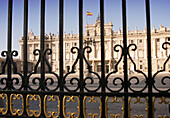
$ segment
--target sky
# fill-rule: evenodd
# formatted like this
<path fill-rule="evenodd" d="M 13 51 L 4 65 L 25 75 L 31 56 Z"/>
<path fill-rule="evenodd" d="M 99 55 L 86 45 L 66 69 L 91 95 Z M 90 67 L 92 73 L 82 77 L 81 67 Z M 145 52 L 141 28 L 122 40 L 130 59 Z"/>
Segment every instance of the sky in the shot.
<path fill-rule="evenodd" d="M 130 30 L 134 30 L 136 26 L 139 30 L 143 30 L 145 25 L 146 18 L 145 9 L 145 0 L 127 0 L 127 26 Z M 150 0 L 151 8 L 151 27 L 156 26 L 154 27 L 159 28 L 160 23 L 161 24 L 166 27 L 170 27 L 170 0 Z M 24 5 L 24 0 L 13 0 L 13 10 L 12 41 L 12 50 L 19 50 L 19 44 L 18 40 L 23 36 L 23 27 Z M 78 9 L 79 9 L 78 2 L 80 0 L 64 0 L 64 30 L 68 35 L 72 30 L 74 34 L 77 34 L 79 30 L 78 15 L 79 14 Z M 113 25 L 113 30 L 118 31 L 119 26 L 122 30 L 122 13 L 121 0 L 105 0 L 104 4 L 105 10 L 104 8 L 105 23 L 109 23 L 111 21 Z M 46 13 L 45 26 L 45 31 L 48 35 L 50 31 L 53 34 L 57 34 L 59 31 L 59 0 L 46 0 L 45 15 Z M 33 31 L 35 35 L 40 35 L 40 0 L 29 0 L 28 7 L 28 31 Z M 0 52 L 7 49 L 7 40 L 8 6 L 8 0 L 0 0 L 0 37 L 1 35 L 0 42 Z M 97 17 L 100 12 L 100 0 L 83 0 L 83 27 L 85 28 L 86 23 L 92 24 L 96 21 Z M 86 13 L 88 11 L 94 15 L 90 16 L 87 16 Z M 84 30 L 85 33 L 85 29 Z"/>

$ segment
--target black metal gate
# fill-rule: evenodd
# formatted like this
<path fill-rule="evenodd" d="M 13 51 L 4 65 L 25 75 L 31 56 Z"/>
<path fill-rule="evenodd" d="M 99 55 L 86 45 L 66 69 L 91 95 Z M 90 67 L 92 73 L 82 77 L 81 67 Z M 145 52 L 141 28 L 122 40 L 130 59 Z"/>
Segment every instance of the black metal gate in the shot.
<path fill-rule="evenodd" d="M 130 57 L 129 51 L 129 47 L 134 46 L 134 50 L 138 47 L 134 44 L 127 45 L 126 4 L 126 0 L 122 0 L 123 36 L 123 48 L 120 44 L 115 46 L 114 51 L 119 51 L 115 49 L 117 47 L 121 48 L 122 52 L 120 59 L 115 65 L 115 71 L 111 72 L 106 75 L 105 68 L 105 62 L 104 25 L 104 0 L 100 0 L 100 12 L 101 34 L 100 36 L 101 40 L 101 76 L 94 72 L 90 68 L 91 66 L 88 62 L 85 56 L 85 50 L 91 50 L 90 46 L 83 47 L 83 0 L 79 0 L 79 47 L 74 47 L 71 49 L 73 54 L 76 49 L 78 53 L 75 63 L 72 66 L 71 71 L 64 75 L 63 70 L 63 0 L 59 0 L 59 55 L 60 61 L 59 68 L 60 72 L 59 75 L 53 72 L 48 61 L 46 57 L 47 53 L 49 56 L 52 52 L 51 49 L 45 49 L 44 46 L 45 12 L 45 0 L 41 0 L 41 34 L 40 38 L 41 40 L 40 44 L 41 46 L 40 50 L 34 50 L 34 55 L 39 55 L 39 58 L 34 70 L 32 73 L 28 74 L 27 69 L 28 68 L 27 61 L 27 51 L 28 7 L 28 0 L 24 0 L 24 55 L 23 70 L 24 74 L 18 73 L 17 70 L 16 64 L 13 60 L 13 56 L 18 56 L 18 51 L 12 51 L 11 47 L 12 39 L 11 41 L 12 31 L 12 4 L 13 0 L 9 0 L 8 17 L 8 51 L 2 51 L 2 56 L 6 58 L 1 75 L 5 73 L 5 67 L 7 67 L 7 77 L 1 78 L 0 83 L 0 100 L 4 100 L 4 105 L 0 109 L 0 116 L 3 117 L 55 117 L 71 117 L 78 117 L 80 118 L 89 117 L 93 118 L 98 117 L 102 118 L 109 117 L 117 118 L 120 114 L 112 114 L 108 117 L 108 103 L 109 99 L 112 99 L 109 104 L 122 102 L 122 117 L 126 118 L 130 117 L 130 109 L 131 111 L 130 103 L 133 98 L 136 99 L 135 103 L 141 103 L 143 98 L 146 103 L 146 110 L 148 118 L 154 118 L 154 101 L 158 98 L 160 98 L 160 102 L 167 103 L 166 98 L 170 96 L 169 93 L 169 89 L 161 90 L 154 85 L 154 80 L 158 73 L 163 72 L 166 64 L 169 60 L 170 54 L 164 64 L 164 68 L 153 75 L 152 76 L 151 43 L 150 20 L 150 1 L 146 0 L 146 13 L 147 35 L 148 75 L 140 71 L 135 68 L 136 72 L 144 75 L 146 81 L 144 87 L 140 90 L 134 89 L 131 85 L 131 80 L 133 79 L 137 80 L 136 85 L 138 84 L 139 78 L 134 76 L 135 77 L 128 78 L 127 60 L 128 56 L 134 65 L 136 65 Z M 123 58 L 124 62 L 124 78 L 118 77 L 113 80 L 112 85 L 117 86 L 115 82 L 117 79 L 121 82 L 117 90 L 113 90 L 110 88 L 108 83 L 110 75 L 115 74 L 118 70 L 118 65 Z M 84 61 L 87 64 L 89 73 L 95 74 L 99 82 L 97 88 L 92 90 L 88 88 L 87 84 L 87 80 L 90 80 L 93 86 L 94 81 L 92 77 L 88 77 L 84 78 L 83 65 Z M 99 108 L 98 106 L 99 113 L 95 114 L 89 113 L 87 116 L 86 111 L 87 108 L 86 103 L 87 99 L 89 103 L 96 103 L 98 100 Z M 74 68 L 79 60 L 80 69 L 79 78 L 72 78 L 68 81 L 70 85 L 66 84 L 67 77 L 71 74 L 75 74 Z M 66 104 L 70 102 L 74 102 L 77 101 L 77 106 L 71 106 L 76 108 L 78 112 L 67 112 Z M 45 63 L 48 67 L 48 73 L 53 75 L 57 81 L 56 83 L 53 78 L 45 78 Z M 34 76 L 31 82 L 30 79 L 37 71 L 37 67 L 40 62 L 41 66 L 41 72 L 40 76 Z M 56 111 L 50 111 L 48 105 L 50 101 L 52 104 L 56 104 Z M 166 84 L 164 79 L 170 79 L 170 77 L 165 75 L 161 81 L 163 85 Z M 14 108 L 16 100 L 21 101 L 18 109 Z M 165 50 L 168 48 L 165 45 L 169 46 L 170 43 L 166 42 L 162 45 Z M 56 86 L 52 90 L 48 85 L 47 81 L 50 81 L 50 85 Z M 13 74 L 17 74 L 18 78 L 12 76 L 11 68 L 13 67 Z M 137 118 L 143 118 L 142 114 L 141 114 L 133 116 Z M 35 88 L 30 86 L 32 83 L 37 85 Z M 75 85 L 75 87 L 71 89 L 68 87 L 71 85 Z M 39 109 L 34 109 L 34 104 Z"/>

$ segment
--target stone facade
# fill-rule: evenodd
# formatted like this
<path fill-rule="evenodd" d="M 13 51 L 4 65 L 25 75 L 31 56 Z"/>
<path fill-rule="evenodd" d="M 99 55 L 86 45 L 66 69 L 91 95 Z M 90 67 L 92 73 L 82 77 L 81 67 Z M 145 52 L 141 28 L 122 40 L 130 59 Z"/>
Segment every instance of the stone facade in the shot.
<path fill-rule="evenodd" d="M 161 24 L 159 29 L 155 29 L 155 27 L 151 30 L 152 58 L 152 71 L 155 72 L 163 68 L 164 63 L 170 54 L 170 46 L 166 45 L 168 49 L 166 51 L 162 47 L 163 42 L 170 42 L 170 27 L 163 27 Z M 134 52 L 134 46 L 130 47 L 129 53 L 133 60 L 136 65 L 136 69 L 147 73 L 147 32 L 145 26 L 143 30 L 138 30 L 136 26 L 135 31 L 129 31 L 127 27 L 127 41 L 128 45 L 131 44 L 136 44 L 137 48 Z M 100 73 L 101 69 L 101 49 L 100 44 L 101 46 L 100 39 L 100 21 L 99 19 L 93 24 L 86 24 L 85 30 L 85 34 L 83 35 L 84 47 L 88 45 L 92 48 L 92 52 L 89 54 L 85 53 L 87 59 L 91 65 L 91 69 L 95 72 Z M 120 58 L 122 51 L 119 47 L 115 48 L 120 51 L 118 52 L 114 51 L 114 46 L 118 44 L 123 46 L 123 33 L 119 28 L 118 31 L 113 31 L 113 25 L 110 21 L 110 23 L 105 23 L 104 30 L 105 28 L 105 57 L 106 73 L 113 71 L 116 63 Z M 63 44 L 64 50 L 64 72 L 69 72 L 77 56 L 77 52 L 76 54 L 71 53 L 71 47 L 79 47 L 79 35 L 72 32 L 68 34 L 64 33 L 64 46 Z M 54 72 L 59 72 L 59 37 L 58 33 L 56 35 L 49 33 L 49 35 L 45 34 L 45 48 L 52 48 L 52 55 L 48 56 L 48 58 Z M 33 51 L 36 49 L 40 49 L 40 36 L 35 36 L 31 30 L 28 35 L 28 61 L 33 62 L 34 64 L 38 61 L 38 56 L 33 56 Z M 129 74 L 135 73 L 134 69 L 134 65 L 128 56 L 128 70 Z M 21 37 L 19 41 L 20 45 L 20 59 L 23 60 L 23 37 Z M 123 58 L 118 67 L 118 72 L 119 74 L 123 73 Z M 170 61 L 166 65 L 166 72 L 170 72 Z M 79 63 L 77 63 L 75 70 L 79 73 Z M 87 67 L 84 62 L 84 71 L 87 72 Z"/>

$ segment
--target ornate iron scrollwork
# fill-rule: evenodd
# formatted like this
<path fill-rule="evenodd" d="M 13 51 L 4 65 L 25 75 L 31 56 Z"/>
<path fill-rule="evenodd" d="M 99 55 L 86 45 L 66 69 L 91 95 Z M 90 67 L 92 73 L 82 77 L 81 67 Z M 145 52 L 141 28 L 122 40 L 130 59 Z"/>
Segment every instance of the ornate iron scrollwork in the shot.
<path fill-rule="evenodd" d="M 99 90 L 102 83 L 101 84 L 101 79 L 99 75 L 95 72 L 91 71 L 91 67 L 90 64 L 86 58 L 85 55 L 85 50 L 88 50 L 86 52 L 89 53 L 93 52 L 92 51 L 91 47 L 90 46 L 86 46 L 85 48 L 84 46 L 83 53 L 83 57 L 87 65 L 88 69 L 88 73 L 91 75 L 92 73 L 93 76 L 87 76 L 84 80 L 85 87 L 84 85 L 84 87 L 86 91 L 91 92 L 95 92 Z M 93 85 L 94 83 L 94 78 L 99 80 L 100 84 L 95 88 L 93 87 L 94 90 L 91 90 L 87 87 L 86 87 L 88 79 L 89 81 L 90 79 L 90 84 Z"/>
<path fill-rule="evenodd" d="M 73 65 L 72 64 L 72 68 L 71 72 L 68 72 L 64 77 L 64 83 L 66 83 L 66 78 L 70 75 L 76 73 L 74 69 L 75 67 L 75 66 L 80 58 L 80 56 L 83 56 L 83 58 L 87 65 L 88 69 L 88 73 L 90 73 L 94 75 L 99 81 L 101 80 L 99 75 L 96 73 L 92 71 L 91 71 L 89 62 L 87 60 L 85 56 L 85 51 L 87 48 L 87 53 L 90 53 L 92 51 L 91 47 L 87 46 L 85 47 L 84 48 L 82 53 L 83 53 L 82 55 L 80 51 L 77 47 L 73 47 L 72 46 L 71 51 L 74 55 L 76 52 L 78 53 L 77 56 L 77 57 Z M 86 87 L 88 79 L 89 81 L 90 79 L 90 84 L 94 84 L 94 77 L 90 76 L 87 76 L 84 80 L 82 85 L 81 86 L 85 88 L 86 91 L 91 92 L 95 92 L 100 89 L 100 85 L 96 88 L 93 90 L 91 90 L 87 87 Z M 80 82 L 79 78 L 75 77 L 72 77 L 70 80 L 70 84 L 73 85 L 77 84 L 76 88 L 74 85 L 75 89 L 72 89 L 72 90 L 67 87 L 66 85 L 64 86 L 67 91 L 69 91 L 76 92 L 80 87 Z M 73 83 L 76 81 L 78 83 Z M 74 51 L 75 50 L 76 50 L 78 51 Z"/>
<path fill-rule="evenodd" d="M 123 111 L 123 115 L 121 116 L 124 116 L 124 108 L 125 106 L 123 97 L 106 97 L 105 102 L 105 110 L 106 118 L 108 118 L 108 109 L 109 111 L 108 103 L 112 104 L 116 104 L 117 102 L 117 104 L 121 102 L 122 102 L 122 106 L 121 110 Z M 114 118 L 116 118 L 120 116 L 121 115 L 116 113 L 116 114 L 111 113 L 110 116 Z M 109 99 L 112 99 L 112 101 L 109 101 Z M 120 99 L 122 100 L 117 100 Z"/>
<path fill-rule="evenodd" d="M 64 96 L 63 101 L 63 114 L 65 118 L 79 118 L 80 114 L 80 100 L 78 96 Z M 66 114 L 66 103 L 70 103 L 68 102 L 76 103 L 77 101 L 77 112 L 75 112 L 75 111 L 71 113 L 72 112 L 67 112 Z"/>
<path fill-rule="evenodd" d="M 134 51 L 138 48 L 137 47 L 136 44 L 131 44 L 127 47 L 128 51 L 127 54 L 129 57 L 129 58 L 133 64 L 134 66 L 134 71 L 143 75 L 145 80 L 146 80 L 145 83 L 146 83 L 142 89 L 140 90 L 136 90 L 131 87 L 132 84 L 131 83 L 132 80 L 136 80 L 136 81 L 135 85 L 138 86 L 139 82 L 140 82 L 138 77 L 137 76 L 133 76 L 129 78 L 129 89 L 134 92 L 143 92 L 147 87 L 147 82 L 148 78 L 147 78 L 146 74 L 141 71 L 136 69 L 136 65 L 131 56 L 130 55 L 130 47 L 134 46 L 132 47 L 135 47 L 131 50 Z"/>
<path fill-rule="evenodd" d="M 6 100 L 6 107 L 4 109 L 3 105 L 1 108 L 0 106 L 0 114 L 6 115 L 8 111 L 8 97 L 6 93 L 2 93 L 1 95 L 0 93 L 0 99 L 2 100 Z"/>
<path fill-rule="evenodd" d="M 33 117 L 31 116 L 38 117 L 40 116 L 42 111 L 41 110 L 41 97 L 39 95 L 35 94 L 28 94 L 26 98 L 26 109 L 28 116 L 29 116 Z M 30 110 L 30 105 L 29 101 L 39 101 L 39 105 L 37 106 L 39 106 L 39 110 Z"/>
<path fill-rule="evenodd" d="M 91 118 L 95 118 L 95 116 L 99 116 L 99 118 L 101 118 L 102 110 L 102 105 L 101 98 L 100 97 L 90 96 L 85 96 L 83 102 L 83 109 L 84 117 L 87 117 L 86 108 L 87 110 L 86 102 L 87 98 L 90 98 L 90 100 L 88 100 L 88 103 L 95 103 L 99 102 L 100 106 L 100 108 L 99 106 L 100 114 L 94 113 L 95 114 L 91 113 L 88 113 L 88 116 L 91 116 Z M 98 100 L 95 99 L 98 98 Z"/>
<path fill-rule="evenodd" d="M 58 81 L 59 81 L 59 77 L 56 73 L 52 72 L 52 70 L 47 58 L 46 55 L 50 55 L 52 54 L 52 50 L 51 49 L 47 49 L 43 51 L 43 54 L 41 54 L 40 50 L 39 49 L 35 49 L 33 52 L 33 54 L 37 56 L 39 55 L 38 60 L 34 68 L 34 72 L 30 73 L 28 76 L 28 82 L 29 80 L 30 79 L 32 75 L 37 74 L 37 69 L 40 62 L 42 61 L 40 57 L 41 57 L 41 55 L 43 55 L 45 63 L 47 64 L 48 69 L 48 73 L 54 75 L 57 80 Z M 50 86 L 54 85 L 55 81 L 52 77 L 46 77 L 44 81 L 45 89 L 49 91 L 56 91 L 59 87 L 58 83 L 54 89 L 50 89 L 48 86 L 48 85 L 52 85 Z M 40 90 L 40 89 L 42 85 L 40 85 L 40 80 L 41 78 L 37 76 L 32 78 L 32 82 L 34 85 L 38 85 L 37 88 L 34 88 L 29 85 L 28 88 L 31 90 Z"/>
<path fill-rule="evenodd" d="M 170 54 L 169 54 L 167 59 L 166 60 L 163 65 L 163 69 L 156 72 L 153 76 L 154 83 L 153 86 L 154 89 L 159 92 L 169 92 L 170 90 L 170 88 L 169 88 L 165 90 L 160 90 L 160 89 L 156 87 L 155 83 L 155 79 L 157 76 L 158 75 L 162 72 L 164 72 L 166 68 L 166 64 L 167 64 L 170 58 Z M 168 83 L 164 81 L 169 79 L 170 81 L 170 76 L 164 76 L 158 79 L 161 79 L 161 84 L 164 85 L 168 85 L 165 83 Z M 170 44 L 169 42 L 165 42 L 162 44 L 162 48 L 165 50 L 169 49 L 168 48 L 168 44 L 169 46 Z"/>
<path fill-rule="evenodd" d="M 152 102 L 153 106 L 153 114 L 154 118 L 156 118 L 155 113 L 156 109 L 155 105 L 158 104 L 162 104 L 160 105 L 165 104 L 166 105 L 170 104 L 169 99 L 170 101 L 170 98 L 168 97 L 154 97 L 153 100 L 153 104 Z M 167 113 L 167 115 L 163 114 L 165 115 L 159 115 L 156 117 L 161 118 L 169 118 Z"/>
<path fill-rule="evenodd" d="M 10 110 L 12 115 L 16 115 L 21 116 L 23 114 L 24 110 L 24 99 L 22 94 L 11 94 L 10 97 Z M 21 100 L 22 105 L 22 109 L 14 109 L 13 107 L 14 103 L 13 100 Z"/>
<path fill-rule="evenodd" d="M 106 88 L 111 92 L 119 92 L 123 89 L 124 85 L 124 82 L 122 78 L 121 77 L 117 77 L 113 78 L 112 83 L 115 87 L 113 88 L 117 90 L 113 90 L 110 86 L 109 88 L 108 82 L 109 78 L 112 74 L 114 74 L 118 72 L 118 66 L 121 61 L 123 57 L 123 52 L 124 50 L 122 46 L 120 45 L 115 45 L 114 47 L 114 51 L 117 52 L 119 52 L 121 48 L 122 52 L 121 55 L 117 62 L 115 66 L 115 70 L 109 73 L 106 77 L 107 85 L 106 83 Z M 114 88 L 119 85 L 115 82 L 120 81 L 120 84 L 119 84 L 121 87 L 117 89 L 118 88 Z"/>
<path fill-rule="evenodd" d="M 39 49 L 35 49 L 33 52 L 34 55 L 37 56 L 39 55 L 38 60 L 34 68 L 34 71 L 29 74 L 27 78 L 28 78 L 28 88 L 31 90 L 39 90 L 41 86 L 40 85 L 40 77 L 33 77 L 32 80 L 33 85 L 36 85 L 37 87 L 38 88 L 34 88 L 29 85 L 29 83 L 30 85 L 29 80 L 32 75 L 37 73 L 37 69 L 40 62 L 41 61 L 40 56 L 41 58 L 41 53 Z M 37 82 L 38 80 L 38 84 Z"/>
<path fill-rule="evenodd" d="M 71 71 L 69 72 L 65 75 L 63 81 L 64 79 L 64 83 L 66 84 L 66 80 L 69 75 L 76 73 L 75 70 L 74 70 L 77 63 L 80 57 L 80 51 L 77 47 L 73 47 L 72 46 L 71 51 L 74 55 L 76 52 L 78 52 L 77 57 L 74 63 L 73 63 Z M 74 88 L 76 89 L 71 89 L 73 90 L 69 89 L 66 85 L 64 85 L 64 87 L 66 90 L 72 92 L 70 91 L 75 92 L 79 89 L 80 85 L 79 86 L 80 83 L 79 78 L 75 77 L 72 77 L 69 82 L 70 82 L 70 86 L 71 84 L 72 86 L 76 84 L 78 85 Z M 73 83 L 76 81 L 78 83 Z M 76 49 L 77 51 L 75 51 Z"/>
<path fill-rule="evenodd" d="M 52 117 L 54 118 L 58 118 L 60 114 L 60 103 L 59 96 L 53 95 L 45 95 L 44 100 L 44 112 L 45 116 L 49 118 Z M 58 107 L 58 111 L 49 111 L 47 110 L 47 106 L 50 106 L 48 105 L 47 105 L 47 101 L 49 101 L 58 102 L 57 109 Z"/>
<path fill-rule="evenodd" d="M 7 66 L 9 58 L 8 53 L 7 51 L 3 51 L 1 54 L 2 57 L 6 57 L 6 59 L 2 69 L 2 73 L 1 71 L 0 75 L 5 74 L 5 67 Z M 3 77 L 2 79 L 1 77 L 0 84 L 2 85 L 6 85 L 2 88 L 0 87 L 1 90 L 3 90 L 7 89 L 7 77 Z"/>
<path fill-rule="evenodd" d="M 14 77 L 12 75 L 10 82 L 11 80 L 10 84 L 11 84 L 10 86 L 12 90 L 21 90 L 23 88 L 24 84 L 23 85 L 24 81 L 23 77 L 21 73 L 17 72 L 17 66 L 13 59 L 13 55 L 14 57 L 18 56 L 18 53 L 15 49 L 13 52 L 12 50 L 10 54 L 8 54 L 8 51 L 4 51 L 1 53 L 2 57 L 6 57 L 6 60 L 3 66 L 2 71 L 0 74 L 0 75 L 5 74 L 5 69 L 7 65 L 9 62 L 11 63 L 13 67 L 13 71 Z M 4 90 L 7 89 L 7 77 L 2 77 L 0 81 L 1 85 L 5 85 L 5 86 L 4 88 L 0 88 L 0 89 Z M 14 85 L 15 83 L 15 85 L 19 85 L 20 83 L 20 78 L 21 80 L 21 84 L 20 86 L 16 88 Z M 19 78 L 17 76 L 18 74 Z"/>
<path fill-rule="evenodd" d="M 132 110 L 131 105 L 131 104 L 130 104 L 133 98 L 136 100 L 132 102 L 134 103 L 133 104 L 138 104 L 136 103 L 142 104 L 146 103 L 146 107 L 145 110 L 147 113 L 147 118 L 148 118 L 148 107 L 149 109 L 148 99 L 145 97 L 130 97 L 128 101 L 129 107 L 128 105 L 129 115 L 128 113 L 129 117 L 128 115 L 129 118 L 131 117 L 130 111 Z M 143 115 L 141 114 L 137 115 L 137 114 L 132 115 L 136 118 L 143 118 Z M 143 101 L 140 99 L 144 99 L 144 101 Z"/>

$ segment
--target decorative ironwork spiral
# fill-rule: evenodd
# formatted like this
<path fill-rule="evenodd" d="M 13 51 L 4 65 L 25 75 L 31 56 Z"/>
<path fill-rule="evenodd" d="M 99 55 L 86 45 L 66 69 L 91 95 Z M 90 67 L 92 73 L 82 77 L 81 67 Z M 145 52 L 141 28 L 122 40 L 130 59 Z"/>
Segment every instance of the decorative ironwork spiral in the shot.
<path fill-rule="evenodd" d="M 85 48 L 84 46 L 83 53 L 83 58 L 85 61 L 88 67 L 88 73 L 94 75 L 92 76 L 87 76 L 84 80 L 84 84 L 85 86 L 84 87 L 86 91 L 91 92 L 95 92 L 99 90 L 101 85 L 102 84 L 98 84 L 100 85 L 95 88 L 93 87 L 94 90 L 91 90 L 87 87 L 86 87 L 88 79 L 89 81 L 90 79 L 90 84 L 93 85 L 94 83 L 94 79 L 98 79 L 100 82 L 101 79 L 99 75 L 95 72 L 91 71 L 90 67 L 91 69 L 90 64 L 86 58 L 85 55 L 85 50 L 88 50 L 86 52 L 89 53 L 93 52 L 92 51 L 91 47 L 90 46 L 86 46 Z"/>
<path fill-rule="evenodd" d="M 18 52 L 15 50 L 11 52 L 10 55 L 10 59 L 13 66 L 13 74 L 19 75 L 20 78 L 17 77 L 12 77 L 11 80 L 12 85 L 11 83 L 11 89 L 16 90 L 21 90 L 24 86 L 23 82 L 24 84 L 24 79 L 21 73 L 17 72 L 17 66 L 13 59 L 13 55 L 14 57 L 18 56 Z M 21 85 L 18 89 L 18 86 L 17 88 L 12 84 L 19 85 L 20 81 L 21 78 L 22 85 L 21 83 Z"/>
<path fill-rule="evenodd" d="M 64 87 L 67 91 L 72 92 L 76 92 L 80 87 L 80 82 L 79 78 L 75 77 L 72 77 L 69 81 L 70 85 L 75 87 L 75 88 L 71 90 L 71 89 L 68 88 L 66 84 L 66 80 L 68 77 L 68 76 L 73 74 L 76 73 L 75 70 L 74 70 L 77 63 L 80 57 L 80 51 L 77 47 L 73 47 L 72 46 L 71 51 L 74 55 L 77 51 L 78 52 L 77 55 L 77 57 L 73 65 L 72 64 L 72 68 L 71 71 L 66 74 L 63 79 L 64 81 Z M 76 87 L 73 85 L 78 85 Z"/>
<path fill-rule="evenodd" d="M 33 53 L 35 55 L 39 55 L 38 61 L 37 62 L 34 68 L 34 72 L 30 73 L 28 76 L 28 81 L 32 75 L 37 73 L 37 69 L 40 62 L 42 61 L 40 57 L 41 57 L 41 55 L 43 55 L 45 63 L 47 64 L 48 69 L 48 73 L 54 75 L 56 77 L 57 81 L 59 81 L 59 77 L 56 73 L 52 72 L 52 70 L 47 58 L 46 55 L 50 55 L 52 54 L 52 50 L 51 49 L 47 49 L 43 51 L 43 54 L 41 54 L 40 50 L 39 49 L 35 49 Z M 49 86 L 54 86 L 55 83 L 55 82 L 54 78 L 50 77 L 46 77 L 48 78 L 45 78 L 44 82 L 45 86 L 45 89 L 49 91 L 56 91 L 59 87 L 58 83 L 57 85 L 55 85 L 55 88 L 51 89 L 50 90 Z M 41 78 L 39 77 L 34 77 L 32 80 L 32 84 L 37 85 L 39 86 L 36 88 L 36 89 L 30 86 L 30 85 L 28 86 L 30 90 L 40 90 L 41 86 L 40 84 Z"/>
<path fill-rule="evenodd" d="M 9 55 L 8 57 L 8 52 L 7 51 L 3 51 L 1 54 L 2 57 L 6 57 L 6 59 L 2 69 L 2 73 L 1 71 L 0 75 L 5 74 L 5 69 L 8 63 Z M 0 79 L 0 83 L 1 85 L 5 85 L 2 89 L 0 86 L 0 90 L 6 90 L 7 88 L 7 77 L 4 77 Z"/>
<path fill-rule="evenodd" d="M 135 86 L 136 85 L 137 87 L 140 81 L 138 77 L 137 76 L 133 76 L 129 78 L 129 89 L 134 92 L 140 92 L 144 91 L 147 87 L 147 82 L 148 78 L 147 78 L 146 74 L 141 71 L 136 69 L 136 65 L 132 58 L 131 59 L 130 52 L 130 47 L 134 46 L 133 47 L 135 48 L 132 48 L 132 51 L 136 51 L 137 47 L 136 44 L 130 44 L 127 48 L 128 52 L 127 50 L 127 56 L 128 54 L 129 58 L 133 64 L 134 66 L 134 71 L 143 75 L 145 80 L 146 80 L 145 83 L 146 83 L 142 89 L 140 90 L 136 90 L 131 87 L 132 84 L 131 83 L 132 80 L 136 80 Z"/>
<path fill-rule="evenodd" d="M 6 57 L 6 60 L 3 66 L 2 71 L 0 74 L 0 75 L 5 74 L 5 69 L 8 63 L 10 62 L 13 66 L 13 74 L 18 75 L 19 75 L 20 78 L 16 77 L 12 77 L 11 80 L 9 80 L 11 84 L 10 86 L 12 90 L 21 90 L 23 87 L 24 80 L 22 74 L 18 72 L 17 73 L 17 68 L 16 64 L 13 59 L 13 55 L 14 57 L 18 56 L 18 52 L 15 50 L 13 51 L 9 54 L 8 51 L 4 51 L 1 53 L 2 57 Z M 8 81 L 7 77 L 3 77 L 2 79 L 1 77 L 0 83 L 1 85 L 5 85 L 5 86 L 4 88 L 0 88 L 1 89 L 5 90 L 6 88 L 7 90 L 7 81 Z M 20 86 L 16 88 L 14 85 L 18 85 L 20 84 Z M 20 83 L 20 79 L 21 81 L 22 84 L 21 85 Z"/>
<path fill-rule="evenodd" d="M 28 88 L 31 90 L 36 90 L 34 91 L 40 90 L 41 86 L 40 85 L 40 77 L 34 77 L 32 78 L 32 82 L 31 82 L 34 86 L 35 84 L 37 88 L 34 88 L 30 86 L 30 84 L 29 80 L 32 75 L 37 73 L 37 68 L 41 60 L 40 61 L 41 53 L 39 49 L 35 49 L 33 52 L 34 55 L 37 56 L 39 55 L 38 60 L 34 68 L 34 71 L 29 74 L 28 77 Z M 37 83 L 37 81 L 38 81 L 38 82 Z"/>
<path fill-rule="evenodd" d="M 165 90 L 160 90 L 160 89 L 156 87 L 155 83 L 155 79 L 157 76 L 158 75 L 163 72 L 164 72 L 166 68 L 166 64 L 167 64 L 170 58 L 170 54 L 169 54 L 167 59 L 166 60 L 163 65 L 163 69 L 156 72 L 153 76 L 154 83 L 153 86 L 154 89 L 159 92 L 169 92 L 170 90 L 170 88 L 168 88 Z M 165 76 L 167 75 L 164 76 L 158 79 L 162 80 L 161 81 L 161 84 L 165 86 L 167 82 L 164 81 L 166 80 L 170 80 L 170 76 Z M 162 48 L 165 50 L 169 49 L 168 48 L 168 44 L 169 46 L 170 44 L 169 42 L 165 42 L 162 44 Z"/>
<path fill-rule="evenodd" d="M 115 90 L 113 90 L 113 89 L 109 87 L 109 82 L 108 84 L 109 77 L 113 74 L 117 73 L 118 71 L 118 66 L 123 57 L 123 54 L 124 50 L 122 46 L 118 44 L 114 46 L 114 50 L 115 52 L 119 52 L 121 49 L 122 51 L 121 55 L 117 62 L 115 66 L 115 70 L 109 73 L 106 77 L 107 85 L 106 83 L 106 88 L 111 92 L 118 92 L 122 90 L 124 86 L 124 82 L 122 78 L 121 77 L 117 77 L 113 78 L 112 82 L 112 86 L 113 84 L 116 88 L 119 84 L 121 87 Z M 115 83 L 117 82 L 120 81 L 120 84 Z"/>
<path fill-rule="evenodd" d="M 51 55 L 52 54 L 52 50 L 50 49 L 46 49 L 43 54 L 44 54 L 45 63 L 47 64 L 48 68 L 48 73 L 54 75 L 56 78 L 59 83 L 59 77 L 56 73 L 52 72 L 52 70 L 47 58 L 46 55 Z M 48 91 L 50 90 L 51 91 L 55 91 L 59 88 L 59 84 L 55 85 L 56 87 L 53 89 L 51 89 L 47 86 L 50 85 L 51 86 L 55 84 L 55 82 L 54 78 L 50 77 L 49 77 L 45 79 L 45 86 Z M 48 83 L 49 82 L 51 83 Z"/>

